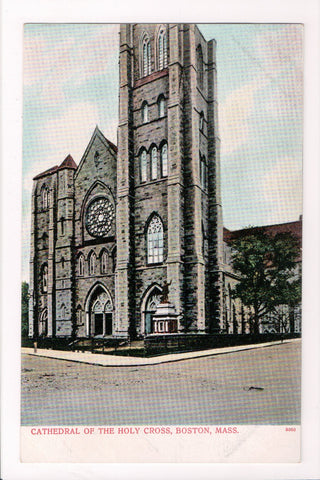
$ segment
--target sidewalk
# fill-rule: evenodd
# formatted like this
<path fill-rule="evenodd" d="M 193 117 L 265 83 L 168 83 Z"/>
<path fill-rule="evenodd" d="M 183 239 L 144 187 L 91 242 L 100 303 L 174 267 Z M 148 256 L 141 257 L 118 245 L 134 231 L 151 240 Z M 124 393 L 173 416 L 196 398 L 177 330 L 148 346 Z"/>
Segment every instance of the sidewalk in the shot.
<path fill-rule="evenodd" d="M 299 341 L 302 339 L 289 339 L 289 340 L 269 342 L 265 343 L 220 348 L 207 350 L 182 353 L 174 353 L 150 358 L 132 357 L 109 355 L 86 353 L 42 349 L 38 349 L 36 354 L 32 348 L 22 347 L 21 351 L 26 354 L 36 356 L 83 363 L 107 367 L 146 366 L 191 359 L 210 356 L 225 354 L 241 351 L 268 347 L 279 344 Z"/>

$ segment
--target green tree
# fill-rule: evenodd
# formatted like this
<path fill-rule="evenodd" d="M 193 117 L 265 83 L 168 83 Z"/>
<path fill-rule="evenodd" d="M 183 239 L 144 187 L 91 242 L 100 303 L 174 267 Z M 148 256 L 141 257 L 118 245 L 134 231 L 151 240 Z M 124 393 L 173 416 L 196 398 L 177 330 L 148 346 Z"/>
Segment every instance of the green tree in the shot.
<path fill-rule="evenodd" d="M 244 305 L 252 310 L 251 322 L 253 333 L 259 333 L 259 327 L 262 317 L 269 313 L 274 312 L 279 305 L 288 305 L 293 308 L 301 299 L 301 280 L 296 263 L 299 253 L 299 244 L 295 236 L 289 233 L 279 233 L 273 236 L 267 234 L 263 228 L 247 228 L 239 238 L 232 242 L 232 259 L 233 267 L 239 276 L 239 281 L 233 290 L 233 295 L 241 300 Z"/>
<path fill-rule="evenodd" d="M 22 337 L 27 337 L 28 335 L 28 327 L 29 311 L 28 307 L 29 297 L 29 285 L 28 283 L 24 281 L 21 285 L 21 333 Z"/>

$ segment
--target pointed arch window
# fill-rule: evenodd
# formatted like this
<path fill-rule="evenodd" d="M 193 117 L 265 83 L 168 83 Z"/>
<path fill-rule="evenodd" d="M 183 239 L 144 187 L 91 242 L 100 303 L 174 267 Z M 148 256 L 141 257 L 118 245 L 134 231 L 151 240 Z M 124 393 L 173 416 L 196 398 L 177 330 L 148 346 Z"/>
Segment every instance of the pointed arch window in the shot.
<path fill-rule="evenodd" d="M 141 182 L 146 182 L 147 180 L 147 153 L 145 149 L 143 149 L 140 154 L 140 176 Z"/>
<path fill-rule="evenodd" d="M 145 100 L 142 105 L 142 122 L 143 124 L 148 123 L 149 119 L 149 113 L 148 104 Z"/>
<path fill-rule="evenodd" d="M 78 272 L 79 276 L 83 276 L 84 274 L 84 258 L 83 254 L 80 254 L 80 255 L 78 259 Z"/>
<path fill-rule="evenodd" d="M 144 77 L 151 74 L 151 48 L 150 41 L 147 35 L 145 35 L 143 39 L 142 46 L 142 74 Z"/>
<path fill-rule="evenodd" d="M 147 256 L 148 264 L 160 263 L 163 262 L 163 225 L 161 220 L 158 215 L 154 215 L 151 220 L 148 227 L 147 232 Z"/>
<path fill-rule="evenodd" d="M 162 177 L 166 177 L 168 174 L 168 150 L 167 143 L 164 143 L 161 148 L 161 175 Z"/>
<path fill-rule="evenodd" d="M 94 252 L 92 252 L 89 257 L 89 275 L 95 275 L 96 267 L 96 256 Z"/>
<path fill-rule="evenodd" d="M 46 293 L 48 290 L 48 268 L 47 264 L 45 264 L 42 266 L 41 273 L 41 285 L 42 293 Z"/>
<path fill-rule="evenodd" d="M 203 81 L 204 71 L 203 56 L 201 44 L 200 46 L 199 44 L 196 50 L 196 54 L 197 72 L 197 76 L 198 86 L 201 88 L 203 88 Z"/>
<path fill-rule="evenodd" d="M 108 255 L 106 251 L 103 251 L 102 255 L 101 256 L 101 274 L 105 274 L 107 273 Z"/>
<path fill-rule="evenodd" d="M 159 118 L 163 118 L 165 115 L 165 99 L 163 95 L 161 95 L 158 99 L 158 114 Z"/>
<path fill-rule="evenodd" d="M 48 189 L 46 185 L 43 185 L 41 189 L 41 205 L 43 210 L 47 210 L 49 206 L 49 194 Z"/>
<path fill-rule="evenodd" d="M 158 147 L 154 146 L 151 151 L 151 179 L 153 180 L 157 179 L 158 156 L 157 148 Z"/>
<path fill-rule="evenodd" d="M 161 70 L 167 67 L 167 33 L 164 27 L 162 27 L 159 32 L 158 41 L 158 47 L 159 57 L 158 62 L 159 66 L 159 70 Z"/>

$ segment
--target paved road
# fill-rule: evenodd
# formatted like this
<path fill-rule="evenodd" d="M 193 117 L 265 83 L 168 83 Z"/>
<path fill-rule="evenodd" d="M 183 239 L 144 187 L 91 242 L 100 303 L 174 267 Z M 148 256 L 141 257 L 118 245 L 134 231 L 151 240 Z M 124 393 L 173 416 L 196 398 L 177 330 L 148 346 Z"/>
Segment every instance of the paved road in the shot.
<path fill-rule="evenodd" d="M 178 362 L 151 366 L 131 367 L 104 367 L 31 356 L 23 354 L 22 359 L 22 425 L 94 425 L 185 424 L 295 424 L 300 422 L 300 341 L 285 344 L 216 356 L 186 360 Z"/>

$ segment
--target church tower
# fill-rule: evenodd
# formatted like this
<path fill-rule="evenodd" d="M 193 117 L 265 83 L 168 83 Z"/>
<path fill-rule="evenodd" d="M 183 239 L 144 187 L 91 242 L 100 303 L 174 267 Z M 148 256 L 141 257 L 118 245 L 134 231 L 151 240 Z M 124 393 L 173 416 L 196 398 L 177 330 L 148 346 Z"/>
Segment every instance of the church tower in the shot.
<path fill-rule="evenodd" d="M 152 316 L 160 299 L 164 282 L 170 283 L 169 298 L 178 315 L 177 332 L 203 332 L 219 330 L 220 274 L 222 235 L 222 220 L 219 177 L 219 144 L 217 125 L 215 43 L 205 40 L 195 25 L 172 24 L 128 24 L 120 26 L 120 79 L 117 178 L 117 239 L 116 310 L 118 335 L 144 335 L 153 333 Z"/>

